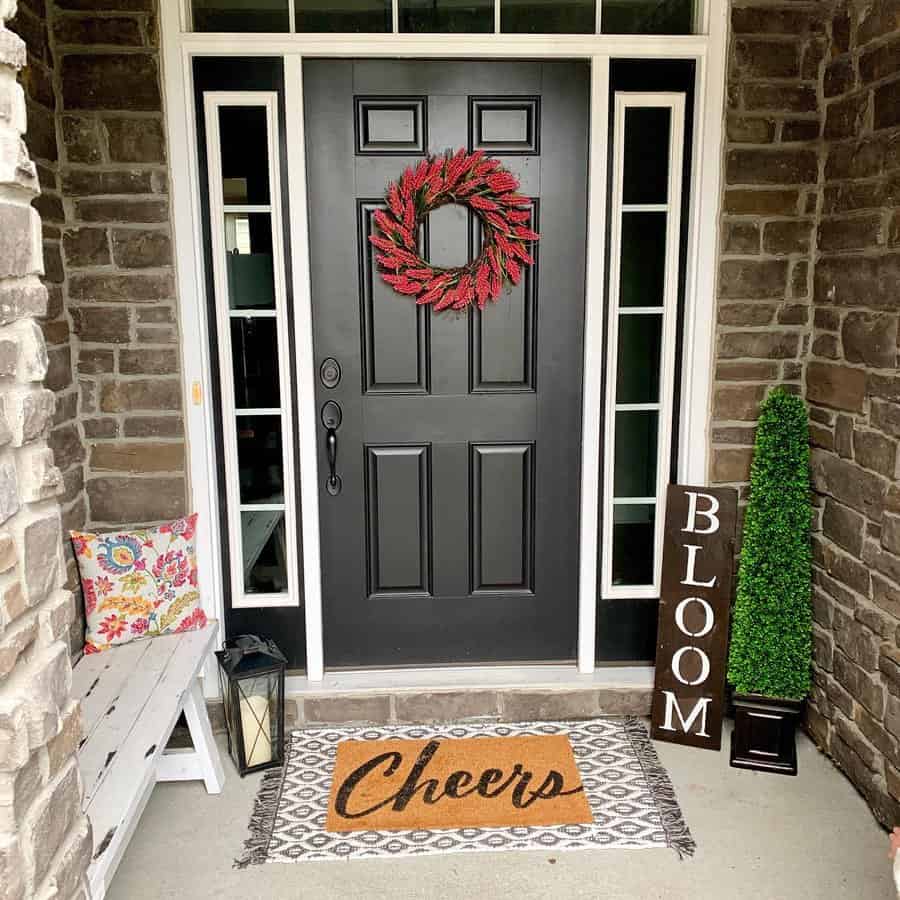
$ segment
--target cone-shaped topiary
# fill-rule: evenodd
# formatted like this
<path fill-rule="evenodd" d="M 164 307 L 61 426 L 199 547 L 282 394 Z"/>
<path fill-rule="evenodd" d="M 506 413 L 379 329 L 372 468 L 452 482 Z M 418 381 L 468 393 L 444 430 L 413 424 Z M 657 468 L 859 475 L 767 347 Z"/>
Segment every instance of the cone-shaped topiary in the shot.
<path fill-rule="evenodd" d="M 811 645 L 811 565 L 810 524 L 811 520 L 808 418 L 803 400 L 778 387 L 769 393 L 761 408 L 751 472 L 749 504 L 746 511 L 730 649 L 728 678 L 737 693 L 798 700 L 806 696 L 810 687 Z"/>

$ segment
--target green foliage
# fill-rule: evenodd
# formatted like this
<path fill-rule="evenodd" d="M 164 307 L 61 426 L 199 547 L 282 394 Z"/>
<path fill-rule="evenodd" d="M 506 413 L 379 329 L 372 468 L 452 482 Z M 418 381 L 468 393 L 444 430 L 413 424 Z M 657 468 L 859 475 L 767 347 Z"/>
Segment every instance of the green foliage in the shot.
<path fill-rule="evenodd" d="M 802 699 L 809 692 L 811 656 L 811 581 L 809 441 L 807 411 L 802 400 L 779 387 L 769 393 L 761 408 L 751 472 L 749 504 L 746 511 L 727 677 L 738 693 L 755 693 L 783 699 Z"/>

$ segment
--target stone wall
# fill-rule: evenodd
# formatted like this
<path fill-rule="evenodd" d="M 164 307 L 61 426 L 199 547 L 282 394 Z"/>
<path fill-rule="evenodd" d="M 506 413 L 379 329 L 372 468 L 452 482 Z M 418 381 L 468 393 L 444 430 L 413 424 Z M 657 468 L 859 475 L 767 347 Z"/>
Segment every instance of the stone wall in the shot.
<path fill-rule="evenodd" d="M 73 323 L 75 375 L 79 393 L 79 424 L 82 439 L 65 446 L 66 460 L 83 457 L 88 527 L 143 524 L 174 517 L 185 512 L 185 458 L 175 288 L 173 268 L 155 0 L 56 0 L 51 13 L 51 38 L 56 59 L 60 142 L 60 183 L 66 220 L 62 237 L 65 304 Z"/>
<path fill-rule="evenodd" d="M 819 172 L 819 135 L 818 86 L 824 51 L 820 2 L 796 2 L 753 4 L 737 0 L 732 9 L 732 40 L 727 88 L 726 137 L 721 229 L 714 390 L 711 429 L 710 482 L 735 484 L 745 496 L 759 404 L 772 384 L 782 383 L 802 391 L 803 357 L 808 345 L 811 322 L 812 269 Z"/>
<path fill-rule="evenodd" d="M 900 11 L 892 0 L 851 1 L 838 4 L 827 26 L 827 62 L 822 83 L 822 193 L 814 283 L 814 331 L 806 373 L 806 395 L 811 407 L 814 482 L 819 508 L 819 529 L 815 537 L 815 685 L 808 720 L 810 731 L 867 798 L 881 821 L 892 826 L 900 820 L 900 491 L 897 448 L 900 435 L 900 378 L 897 374 L 900 297 Z"/>
<path fill-rule="evenodd" d="M 73 594 L 63 589 L 65 566 L 62 549 L 60 508 L 55 498 L 63 491 L 63 475 L 54 465 L 47 439 L 53 425 L 55 394 L 42 385 L 51 365 L 38 319 L 47 313 L 48 291 L 39 278 L 43 270 L 40 216 L 30 203 L 39 190 L 37 171 L 20 137 L 25 133 L 26 112 L 24 94 L 15 77 L 26 61 L 25 43 L 4 25 L 15 12 L 15 0 L 0 0 L 0 896 L 5 900 L 24 898 L 86 898 L 85 874 L 91 855 L 91 827 L 81 812 L 81 784 L 75 754 L 80 735 L 79 709 L 71 697 L 71 671 L 66 638 L 74 614 Z M 40 152 L 52 156 L 51 142 L 44 144 L 36 137 Z M 42 134 L 42 123 L 33 134 Z"/>

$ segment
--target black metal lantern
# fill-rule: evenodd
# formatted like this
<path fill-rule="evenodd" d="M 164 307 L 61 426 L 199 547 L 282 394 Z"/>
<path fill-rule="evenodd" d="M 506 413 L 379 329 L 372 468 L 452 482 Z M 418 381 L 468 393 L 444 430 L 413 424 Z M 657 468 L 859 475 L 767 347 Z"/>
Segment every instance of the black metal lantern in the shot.
<path fill-rule="evenodd" d="M 224 642 L 224 649 L 216 652 L 218 662 L 230 754 L 241 776 L 282 764 L 284 744 L 284 694 L 286 659 L 274 643 L 251 635 L 243 635 Z"/>

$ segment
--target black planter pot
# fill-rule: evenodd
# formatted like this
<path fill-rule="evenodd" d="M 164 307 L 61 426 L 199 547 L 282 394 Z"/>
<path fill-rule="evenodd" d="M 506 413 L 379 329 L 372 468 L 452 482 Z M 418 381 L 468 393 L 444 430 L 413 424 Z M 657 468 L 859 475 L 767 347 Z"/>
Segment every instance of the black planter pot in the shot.
<path fill-rule="evenodd" d="M 795 732 L 803 706 L 803 701 L 784 700 L 751 694 L 735 694 L 733 700 L 735 711 L 735 724 L 732 736 L 730 762 L 732 767 L 792 775 L 797 775 L 797 760 Z"/>

